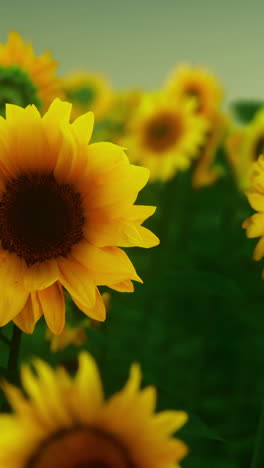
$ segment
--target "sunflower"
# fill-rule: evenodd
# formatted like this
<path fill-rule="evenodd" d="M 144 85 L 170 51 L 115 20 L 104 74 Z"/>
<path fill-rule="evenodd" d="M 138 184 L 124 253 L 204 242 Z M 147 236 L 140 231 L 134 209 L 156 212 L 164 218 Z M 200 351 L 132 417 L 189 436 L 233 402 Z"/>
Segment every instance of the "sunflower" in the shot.
<path fill-rule="evenodd" d="M 0 114 L 4 115 L 6 103 L 10 103 L 25 107 L 29 104 L 33 104 L 42 110 L 46 110 L 54 98 L 60 95 L 60 83 L 55 73 L 58 64 L 52 58 L 48 51 L 39 57 L 35 56 L 34 52 L 30 43 L 24 42 L 21 36 L 16 32 L 10 32 L 8 38 L 7 44 L 0 44 Z"/>
<path fill-rule="evenodd" d="M 171 98 L 176 100 L 181 99 L 191 98 L 195 101 L 196 111 L 201 114 L 209 116 L 218 110 L 223 94 L 222 89 L 216 78 L 204 68 L 197 68 L 186 65 L 181 65 L 173 71 L 166 84 L 166 88 Z"/>
<path fill-rule="evenodd" d="M 140 224 L 154 212 L 154 207 L 134 205 L 138 193 L 148 180 L 149 170 L 130 164 L 122 148 L 110 143 L 87 144 L 92 133 L 93 113 L 87 113 L 69 124 L 71 104 L 56 99 L 42 118 L 34 105 L 24 109 L 10 104 L 6 106 L 6 119 L 0 118 L 0 281 L 2 286 L 0 304 L 0 327 L 12 320 L 25 332 L 31 333 L 37 320 L 43 314 L 52 333 L 59 334 L 64 327 L 65 305 L 62 287 L 66 288 L 79 308 L 90 317 L 101 321 L 105 319 L 105 307 L 98 290 L 97 285 L 106 285 L 119 291 L 133 291 L 132 280 L 141 281 L 125 252 L 115 246 L 127 247 L 132 246 L 150 247 L 158 244 L 157 237 Z"/>
<path fill-rule="evenodd" d="M 72 118 L 75 118 L 87 111 L 93 111 L 96 119 L 102 119 L 111 107 L 113 98 L 113 93 L 110 86 L 104 77 L 94 73 L 88 72 L 74 72 L 63 79 L 62 84 L 66 100 L 70 101 L 73 105 L 73 109 Z"/>
<path fill-rule="evenodd" d="M 123 388 L 105 401 L 100 377 L 94 359 L 87 353 L 81 353 L 79 357 L 79 368 L 74 379 L 70 378 L 64 368 L 52 369 L 44 361 L 36 360 L 34 364 L 36 374 L 27 366 L 22 367 L 21 378 L 27 397 L 17 388 L 7 383 L 2 385 L 15 414 L 1 414 L 0 419 L 1 436 L 0 441 L 0 465 L 6 468 L 75 468 L 79 467 L 136 468 L 171 468 L 187 454 L 187 448 L 183 442 L 170 436 L 186 422 L 187 416 L 185 412 L 172 410 L 155 413 L 156 394 L 155 388 L 150 386 L 140 390 L 141 374 L 138 364 L 132 365 L 129 378 Z"/>
<path fill-rule="evenodd" d="M 82 346 L 86 342 L 87 338 L 85 330 L 87 328 L 89 328 L 90 320 L 85 318 L 78 326 L 71 326 L 66 324 L 61 334 L 57 335 L 51 333 L 50 329 L 46 329 L 46 338 L 50 343 L 50 350 L 55 353 L 63 350 L 68 346 L 72 344 L 77 347 Z"/>
<path fill-rule="evenodd" d="M 132 90 L 115 93 L 113 96 L 113 101 L 111 109 L 105 116 L 102 122 L 97 126 L 95 140 L 106 140 L 118 144 L 123 141 L 126 135 L 130 120 L 139 105 L 143 95 L 143 91 L 136 89 L 132 89 Z"/>
<path fill-rule="evenodd" d="M 246 190 L 250 184 L 250 177 L 252 169 L 252 165 L 264 151 L 264 109 L 261 109 L 255 116 L 253 120 L 245 127 L 234 130 L 230 134 L 228 138 L 227 145 L 230 160 L 233 165 L 237 178 L 238 184 L 242 190 Z"/>
<path fill-rule="evenodd" d="M 129 156 L 132 160 L 139 161 L 144 166 L 150 168 L 151 180 L 159 179 L 163 181 L 167 180 L 173 177 L 178 170 L 184 170 L 189 167 L 192 159 L 197 152 L 199 145 L 203 144 L 205 138 L 207 126 L 207 122 L 203 117 L 198 115 L 193 112 L 193 106 L 191 102 L 183 101 L 177 103 L 169 101 L 164 94 L 155 93 L 145 96 L 131 120 L 128 131 L 128 134 L 123 143 L 129 150 Z"/>
<path fill-rule="evenodd" d="M 204 143 L 199 150 L 198 156 L 194 163 L 194 170 L 192 180 L 192 184 L 194 188 L 199 188 L 203 186 L 211 185 L 218 179 L 221 174 L 221 169 L 213 165 L 216 154 L 217 149 L 223 139 L 226 128 L 227 122 L 227 118 L 222 114 L 218 112 L 211 116 L 210 121 L 210 129 L 208 130 L 207 137 Z"/>
<path fill-rule="evenodd" d="M 256 246 L 253 256 L 254 260 L 261 260 L 264 256 L 264 176 L 264 156 L 261 154 L 257 162 L 253 163 L 252 167 L 251 176 L 251 183 L 250 187 L 247 191 L 247 195 L 249 202 L 254 210 L 258 212 L 253 215 L 245 220 L 243 224 L 243 228 L 247 229 L 247 237 L 252 238 L 261 237 Z"/>

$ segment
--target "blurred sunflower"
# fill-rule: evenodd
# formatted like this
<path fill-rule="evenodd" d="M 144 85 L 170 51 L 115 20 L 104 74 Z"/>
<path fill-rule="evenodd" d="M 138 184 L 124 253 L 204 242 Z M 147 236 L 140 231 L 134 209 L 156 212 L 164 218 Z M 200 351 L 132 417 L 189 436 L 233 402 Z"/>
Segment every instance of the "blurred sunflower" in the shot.
<path fill-rule="evenodd" d="M 206 116 L 210 116 L 213 112 L 213 115 L 219 108 L 223 93 L 222 89 L 216 78 L 204 68 L 197 68 L 186 65 L 181 65 L 173 71 L 166 84 L 166 88 L 171 98 L 176 100 L 190 98 L 194 100 L 196 109 L 197 112 Z"/>
<path fill-rule="evenodd" d="M 105 306 L 96 286 L 106 285 L 119 291 L 133 291 L 132 280 L 141 281 L 127 255 L 116 245 L 125 247 L 134 246 L 150 247 L 158 244 L 157 237 L 140 224 L 156 211 L 154 207 L 134 205 L 138 193 L 147 182 L 150 173 L 147 169 L 130 165 L 123 149 L 110 143 L 97 143 L 88 145 L 93 129 L 93 113 L 87 113 L 69 124 L 71 104 L 56 99 L 42 119 L 35 106 L 29 106 L 25 109 L 10 104 L 6 106 L 6 119 L 0 118 L 0 280 L 2 287 L 0 306 L 0 327 L 12 320 L 25 332 L 31 333 L 37 320 L 44 314 L 48 327 L 57 335 L 63 330 L 65 318 L 65 305 L 62 286 L 68 290 L 77 306 L 90 317 L 101 321 L 105 319 Z"/>
<path fill-rule="evenodd" d="M 34 52 L 30 43 L 24 42 L 21 36 L 16 32 L 11 32 L 8 36 L 8 40 L 6 44 L 0 44 L 0 114 L 4 116 L 5 110 L 5 104 L 10 103 L 25 107 L 30 104 L 35 104 L 40 110 L 46 110 L 51 102 L 60 92 L 60 83 L 56 75 L 57 62 L 53 60 L 49 52 L 46 52 L 39 57 L 35 56 Z"/>
<path fill-rule="evenodd" d="M 95 140 L 111 141 L 117 144 L 122 143 L 123 139 L 126 135 L 130 120 L 139 105 L 143 95 L 143 91 L 136 89 L 132 89 L 132 90 L 120 92 L 116 92 L 113 97 L 113 103 L 109 113 L 105 117 L 101 123 L 95 128 Z"/>
<path fill-rule="evenodd" d="M 46 331 L 46 338 L 50 343 L 50 350 L 55 353 L 64 349 L 71 344 L 77 347 L 82 346 L 86 342 L 87 338 L 85 330 L 87 327 L 89 329 L 90 319 L 85 320 L 77 326 L 71 326 L 66 324 L 62 332 L 58 335 L 53 334 L 48 328 Z"/>
<path fill-rule="evenodd" d="M 225 131 L 227 126 L 227 120 L 226 116 L 218 112 L 211 116 L 210 120 L 210 129 L 208 130 L 206 139 L 204 143 L 199 150 L 197 158 L 194 162 L 194 168 L 192 180 L 192 184 L 194 188 L 198 188 L 212 184 L 220 177 L 221 173 L 221 169 L 213 165 L 217 150 L 220 144 L 223 140 Z"/>
<path fill-rule="evenodd" d="M 184 170 L 189 167 L 192 159 L 197 152 L 199 145 L 203 144 L 205 138 L 208 125 L 206 120 L 193 112 L 193 106 L 191 102 L 183 101 L 176 103 L 166 99 L 166 96 L 158 94 L 144 96 L 129 125 L 128 134 L 123 143 L 129 150 L 130 159 L 138 161 L 144 166 L 150 168 L 150 176 L 151 180 L 159 179 L 163 181 L 167 180 L 173 177 L 178 170 Z"/>
<path fill-rule="evenodd" d="M 79 368 L 73 380 L 63 368 L 53 370 L 42 360 L 35 360 L 35 373 L 27 366 L 22 367 L 21 378 L 28 399 L 18 388 L 6 383 L 2 385 L 15 414 L 1 414 L 0 419 L 1 436 L 0 441 L 0 464 L 6 468 L 75 468 L 79 467 L 136 468 L 170 468 L 179 462 L 187 453 L 186 445 L 180 440 L 172 437 L 172 434 L 186 422 L 187 416 L 185 412 L 172 410 L 155 413 L 156 394 L 155 388 L 150 386 L 140 391 L 141 373 L 138 365 L 134 364 L 131 368 L 129 379 L 123 388 L 107 400 L 104 399 L 101 381 L 95 362 L 89 354 L 81 353 L 79 357 Z"/>
<path fill-rule="evenodd" d="M 253 120 L 248 125 L 243 128 L 236 129 L 230 132 L 227 141 L 227 148 L 230 162 L 233 166 L 238 182 L 239 187 L 243 190 L 246 190 L 250 184 L 250 177 L 252 169 L 252 163 L 256 161 L 260 155 L 264 153 L 264 109 L 257 112 Z"/>
<path fill-rule="evenodd" d="M 264 256 L 264 176 L 264 156 L 262 155 L 257 159 L 259 160 L 252 165 L 251 178 L 251 182 L 250 187 L 247 191 L 247 195 L 249 202 L 254 210 L 259 212 L 248 218 L 244 221 L 243 226 L 247 231 L 247 237 L 252 238 L 257 237 L 261 237 L 256 246 L 253 256 L 254 260 L 261 260 Z"/>
<path fill-rule="evenodd" d="M 83 72 L 75 72 L 64 78 L 62 84 L 65 95 L 65 99 L 73 104 L 72 118 L 75 118 L 87 111 L 93 111 L 96 119 L 102 119 L 111 107 L 113 98 L 113 92 L 107 81 L 101 76 L 95 73 Z"/>

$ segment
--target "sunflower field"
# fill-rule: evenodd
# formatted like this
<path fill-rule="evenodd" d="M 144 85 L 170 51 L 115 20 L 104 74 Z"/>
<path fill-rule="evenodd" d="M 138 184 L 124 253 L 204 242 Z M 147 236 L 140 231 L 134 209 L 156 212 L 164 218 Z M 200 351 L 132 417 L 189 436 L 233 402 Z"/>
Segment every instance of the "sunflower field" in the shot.
<path fill-rule="evenodd" d="M 264 101 L 238 100 L 227 105 L 221 79 L 204 65 L 176 64 L 155 90 L 135 88 L 116 90 L 106 77 L 86 67 L 60 77 L 52 52 L 36 53 L 32 43 L 13 30 L 0 46 L 0 437 L 0 468 L 232 468 L 264 468 L 264 313 L 263 259 L 264 255 Z"/>

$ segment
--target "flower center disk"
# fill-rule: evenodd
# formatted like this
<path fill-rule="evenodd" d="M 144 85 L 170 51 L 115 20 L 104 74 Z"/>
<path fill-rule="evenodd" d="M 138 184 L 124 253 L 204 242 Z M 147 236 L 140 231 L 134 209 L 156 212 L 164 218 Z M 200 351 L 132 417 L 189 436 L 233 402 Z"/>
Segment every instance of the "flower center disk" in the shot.
<path fill-rule="evenodd" d="M 83 227 L 85 221 L 80 194 L 76 192 L 74 186 L 69 184 L 58 184 L 52 174 L 23 174 L 8 181 L 0 202 L 0 238 L 4 249 L 17 255 L 25 260 L 28 266 L 53 258 L 60 256 L 66 257 L 70 252 L 73 245 L 79 242 L 83 236 Z"/>
<path fill-rule="evenodd" d="M 260 155 L 264 153 L 264 137 L 263 135 L 259 137 L 256 142 L 255 145 L 253 153 L 254 155 L 254 160 L 257 160 Z"/>
<path fill-rule="evenodd" d="M 186 89 L 185 93 L 186 97 L 191 98 L 195 98 L 196 100 L 196 112 L 198 112 L 198 113 L 203 111 L 203 105 L 201 91 L 197 88 L 195 86 L 191 86 L 191 85 Z"/>
<path fill-rule="evenodd" d="M 38 90 L 31 80 L 29 76 L 26 72 L 15 65 L 10 65 L 12 66 L 6 67 L 0 66 L 0 115 L 5 116 L 5 107 L 6 103 L 16 104 L 22 107 L 25 107 L 30 104 L 35 104 L 39 108 L 41 108 L 41 102 L 38 96 Z"/>
<path fill-rule="evenodd" d="M 125 447 L 114 437 L 97 428 L 83 427 L 74 428 L 62 430 L 52 435 L 41 444 L 33 455 L 26 464 L 25 468 L 96 468 L 137 468 L 131 461 L 128 453 Z"/>
<path fill-rule="evenodd" d="M 67 98 L 69 101 L 74 103 L 84 108 L 87 108 L 93 104 L 97 96 L 97 94 L 96 89 L 90 86 L 84 86 L 86 85 L 75 88 L 77 89 L 68 90 L 67 93 Z"/>
<path fill-rule="evenodd" d="M 164 113 L 164 114 L 157 116 L 149 121 L 146 127 L 145 132 L 145 145 L 151 149 L 156 152 L 162 152 L 167 150 L 178 141 L 182 134 L 182 123 L 179 118 L 175 115 L 168 113 Z"/>

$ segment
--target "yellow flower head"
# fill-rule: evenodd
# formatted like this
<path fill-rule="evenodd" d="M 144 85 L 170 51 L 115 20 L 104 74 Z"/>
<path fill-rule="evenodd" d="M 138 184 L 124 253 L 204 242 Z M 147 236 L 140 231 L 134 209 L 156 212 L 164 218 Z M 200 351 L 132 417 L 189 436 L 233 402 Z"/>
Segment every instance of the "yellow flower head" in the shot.
<path fill-rule="evenodd" d="M 222 89 L 216 78 L 204 68 L 197 68 L 186 65 L 179 65 L 172 73 L 167 82 L 167 90 L 171 98 L 176 100 L 190 98 L 194 100 L 197 112 L 206 116 L 209 116 L 218 110 L 223 94 Z"/>
<path fill-rule="evenodd" d="M 6 103 L 10 103 L 25 107 L 30 104 L 35 104 L 40 110 L 46 110 L 53 99 L 59 95 L 60 91 L 60 83 L 55 73 L 58 64 L 52 58 L 48 51 L 39 57 L 35 56 L 34 52 L 30 43 L 25 43 L 21 37 L 17 32 L 10 32 L 8 38 L 7 44 L 0 44 L 0 114 L 4 115 Z"/>
<path fill-rule="evenodd" d="M 192 180 L 192 184 L 194 188 L 199 188 L 205 186 L 211 185 L 220 177 L 221 173 L 221 169 L 213 165 L 217 149 L 223 139 L 227 123 L 227 119 L 222 113 L 216 113 L 210 117 L 210 128 L 208 131 L 206 139 L 203 145 L 199 149 L 197 158 L 194 163 L 195 164 Z"/>
<path fill-rule="evenodd" d="M 194 113 L 192 103 L 180 101 L 177 103 L 169 101 L 164 95 L 156 94 L 152 95 L 146 95 L 130 123 L 129 134 L 123 143 L 129 148 L 129 155 L 132 160 L 138 160 L 144 166 L 150 168 L 151 180 L 159 179 L 163 181 L 167 180 L 173 177 L 178 170 L 184 170 L 188 168 L 199 147 L 203 142 L 206 134 L 207 124 L 206 120 L 201 116 Z"/>
<path fill-rule="evenodd" d="M 264 151 L 264 109 L 257 112 L 253 120 L 248 125 L 243 128 L 238 129 L 231 132 L 227 142 L 227 147 L 230 161 L 233 165 L 238 182 L 239 187 L 243 190 L 246 190 L 250 184 L 250 177 L 252 169 L 252 165 Z"/>
<path fill-rule="evenodd" d="M 244 221 L 243 226 L 247 231 L 247 237 L 250 238 L 261 237 L 256 246 L 253 256 L 254 260 L 261 260 L 264 256 L 264 157 L 262 154 L 257 161 L 252 165 L 251 180 L 251 184 L 250 188 L 247 192 L 247 196 L 252 208 L 258 212 L 250 217 Z"/>
<path fill-rule="evenodd" d="M 78 326 L 72 327 L 66 324 L 61 334 L 57 335 L 53 334 L 48 328 L 46 331 L 46 338 L 50 343 L 50 349 L 53 353 L 63 350 L 68 346 L 72 344 L 77 347 L 81 346 L 85 343 L 87 338 L 85 330 L 87 328 L 89 328 L 90 320 L 88 319 L 83 321 L 83 323 Z"/>
<path fill-rule="evenodd" d="M 111 88 L 107 81 L 101 76 L 97 74 L 86 72 L 74 72 L 64 79 L 62 83 L 66 100 L 70 101 L 73 105 L 73 109 L 72 118 L 75 118 L 87 111 L 93 111 L 95 115 L 95 118 L 100 119 L 108 112 L 111 107 L 113 97 Z"/>
<path fill-rule="evenodd" d="M 35 364 L 36 374 L 27 366 L 22 368 L 22 382 L 28 399 L 21 391 L 9 384 L 4 384 L 4 390 L 16 413 L 9 415 L 3 413 L 0 417 L 0 466 L 7 468 L 65 468 L 88 467 L 127 468 L 171 468 L 187 454 L 187 448 L 182 441 L 171 436 L 187 421 L 186 412 L 172 410 L 155 413 L 156 393 L 154 387 L 150 386 L 140 390 L 141 373 L 138 365 L 134 364 L 131 368 L 129 379 L 123 388 L 107 400 L 104 399 L 101 381 L 95 362 L 89 354 L 81 353 L 79 359 L 79 370 L 73 380 L 62 367 L 54 371 L 44 361 L 36 360 Z"/>
<path fill-rule="evenodd" d="M 37 320 L 43 314 L 52 333 L 59 334 L 64 327 L 65 305 L 62 287 L 66 288 L 79 308 L 90 317 L 101 321 L 105 319 L 105 307 L 97 288 L 101 284 L 120 291 L 133 291 L 132 280 L 140 281 L 132 264 L 123 250 L 116 247 L 142 246 L 147 248 L 158 244 L 158 239 L 140 224 L 154 212 L 154 207 L 134 205 L 138 193 L 147 182 L 150 173 L 147 169 L 130 164 L 122 148 L 110 143 L 97 143 L 88 145 L 93 129 L 93 113 L 86 113 L 70 124 L 71 104 L 56 99 L 42 118 L 34 105 L 25 109 L 12 105 L 6 106 L 6 119 L 0 118 L 0 282 L 2 286 L 0 305 L 0 327 L 12 320 L 25 332 L 31 333 Z"/>
<path fill-rule="evenodd" d="M 115 143 L 120 144 L 124 139 L 127 133 L 130 121 L 134 113 L 138 107 L 144 94 L 142 90 L 136 89 L 131 90 L 117 93 L 114 96 L 113 105 L 110 112 L 107 116 L 107 121 L 102 131 L 105 136 L 109 139 Z"/>

